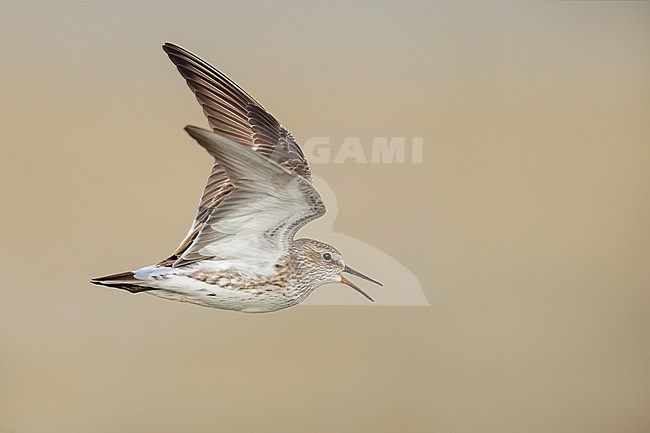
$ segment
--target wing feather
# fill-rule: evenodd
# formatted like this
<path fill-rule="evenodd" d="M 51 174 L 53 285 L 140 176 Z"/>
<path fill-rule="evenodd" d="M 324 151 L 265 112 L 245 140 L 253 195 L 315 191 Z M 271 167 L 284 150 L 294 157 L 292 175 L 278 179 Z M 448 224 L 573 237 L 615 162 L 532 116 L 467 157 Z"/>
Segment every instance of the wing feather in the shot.
<path fill-rule="evenodd" d="M 301 227 L 325 213 L 325 207 L 318 193 L 307 180 L 269 159 L 220 135 L 195 127 L 186 127 L 187 132 L 213 156 L 217 159 L 233 186 L 232 192 L 207 214 L 207 218 L 192 243 L 178 260 L 177 266 L 202 258 L 210 257 L 215 259 L 242 260 L 249 263 L 254 262 L 259 266 L 272 266 L 280 256 L 286 253 L 295 234 Z"/>
<path fill-rule="evenodd" d="M 172 43 L 165 43 L 163 48 L 182 76 L 202 107 L 204 112 L 213 131 L 234 142 L 252 149 L 311 182 L 312 176 L 307 160 L 295 139 L 287 129 L 283 126 L 253 98 L 224 74 L 196 55 Z M 220 163 L 216 161 L 206 184 L 191 228 L 174 253 L 160 264 L 177 266 L 188 261 L 178 259 L 183 256 L 189 259 L 190 254 L 185 254 L 204 228 L 206 222 L 218 207 L 232 191 L 233 187 Z M 192 260 L 199 260 L 206 258 L 195 252 Z"/>

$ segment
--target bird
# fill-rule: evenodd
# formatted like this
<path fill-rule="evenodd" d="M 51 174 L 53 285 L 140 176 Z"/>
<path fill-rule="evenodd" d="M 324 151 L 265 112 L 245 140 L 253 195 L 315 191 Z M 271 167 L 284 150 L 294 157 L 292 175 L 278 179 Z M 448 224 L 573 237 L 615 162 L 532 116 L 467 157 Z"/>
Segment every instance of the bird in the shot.
<path fill-rule="evenodd" d="M 120 289 L 133 293 L 145 293 L 166 299 L 220 309 L 251 313 L 273 312 L 297 305 L 323 284 L 343 283 L 374 302 L 372 297 L 344 275 L 349 274 L 382 286 L 382 284 L 347 265 L 341 252 L 324 242 L 307 238 L 293 239 L 299 229 L 325 214 L 326 208 L 319 194 L 313 186 L 312 172 L 304 154 L 294 136 L 259 103 L 226 75 L 196 55 L 173 43 L 167 41 L 162 47 L 194 94 L 208 120 L 211 130 L 190 126 L 185 127 L 186 132 L 215 159 L 190 229 L 176 250 L 167 258 L 155 264 L 120 273 L 91 279 L 93 284 Z"/>

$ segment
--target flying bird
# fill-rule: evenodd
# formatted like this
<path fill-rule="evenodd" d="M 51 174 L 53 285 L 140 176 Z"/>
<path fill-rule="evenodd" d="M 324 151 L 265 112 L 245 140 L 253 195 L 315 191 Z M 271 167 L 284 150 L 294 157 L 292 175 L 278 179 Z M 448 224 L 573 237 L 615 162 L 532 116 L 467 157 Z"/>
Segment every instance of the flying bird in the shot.
<path fill-rule="evenodd" d="M 305 225 L 325 214 L 325 205 L 312 184 L 312 174 L 305 156 L 293 135 L 260 104 L 224 74 L 194 54 L 172 43 L 164 43 L 163 48 L 197 98 L 207 118 L 212 131 L 190 126 L 184 128 L 215 160 L 189 231 L 174 253 L 158 263 L 126 272 L 92 279 L 92 283 L 138 293 L 143 292 L 163 298 L 209 307 L 246 312 L 270 312 L 293 306 L 301 302 L 319 286 L 330 283 L 344 283 L 372 301 L 372 297 L 343 275 L 347 273 L 380 285 L 377 281 L 349 267 L 340 252 L 328 244 L 312 239 L 294 239 L 296 232 Z"/>

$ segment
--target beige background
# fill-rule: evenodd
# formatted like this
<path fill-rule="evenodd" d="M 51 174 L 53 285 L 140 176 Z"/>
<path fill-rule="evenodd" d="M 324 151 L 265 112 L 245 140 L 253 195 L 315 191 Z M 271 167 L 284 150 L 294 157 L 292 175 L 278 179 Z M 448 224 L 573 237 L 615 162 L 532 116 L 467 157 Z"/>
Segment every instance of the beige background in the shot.
<path fill-rule="evenodd" d="M 122 2 L 1 2 L 0 23 L 1 262 L 0 287 L 0 432 L 80 432 L 496 432 L 650 432 L 650 290 L 650 92 L 650 5 L 646 2 L 550 2 L 479 4 L 316 3 Z M 183 45 L 222 68 L 273 112 L 297 137 L 328 136 L 335 142 L 346 136 L 425 136 L 423 165 L 318 165 L 314 170 L 336 191 L 339 209 L 335 229 L 387 252 L 418 276 L 432 307 L 302 307 L 267 315 L 249 315 L 213 310 L 92 286 L 88 278 L 151 263 L 169 253 L 185 234 L 211 161 L 181 130 L 185 124 L 206 125 L 199 107 L 159 46 L 167 39 Z M 374 293 L 401 287 L 367 288 Z"/>

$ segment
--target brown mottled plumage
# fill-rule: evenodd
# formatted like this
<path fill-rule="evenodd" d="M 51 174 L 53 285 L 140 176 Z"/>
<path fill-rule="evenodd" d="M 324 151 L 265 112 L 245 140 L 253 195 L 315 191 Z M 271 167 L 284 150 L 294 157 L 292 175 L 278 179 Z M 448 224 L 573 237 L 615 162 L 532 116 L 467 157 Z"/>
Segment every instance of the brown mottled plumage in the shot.
<path fill-rule="evenodd" d="M 325 243 L 309 239 L 293 239 L 300 227 L 325 214 L 325 207 L 317 191 L 313 188 L 311 171 L 303 153 L 293 136 L 255 100 L 221 72 L 193 54 L 173 44 L 167 43 L 162 47 L 177 67 L 203 108 L 213 132 L 187 126 L 186 131 L 216 159 L 202 196 L 192 225 L 187 235 L 173 254 L 159 263 L 127 272 L 94 279 L 92 283 L 123 289 L 134 293 L 145 292 L 159 297 L 211 307 L 248 312 L 266 312 L 287 308 L 300 302 L 322 284 L 341 282 L 350 286 L 371 300 L 370 296 L 343 276 L 344 272 L 378 283 L 346 265 L 340 252 Z"/>

